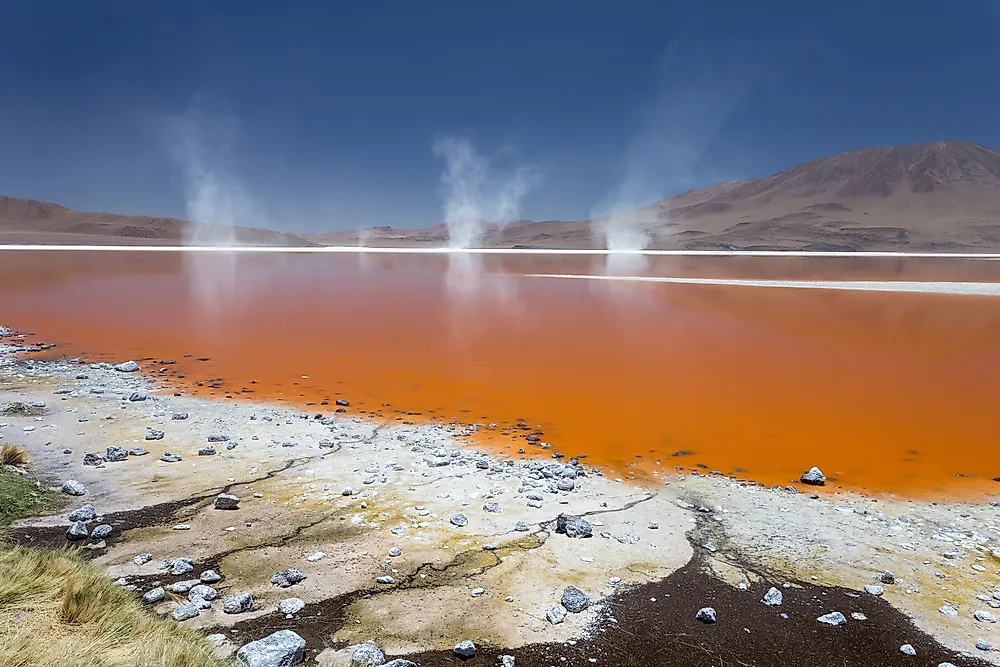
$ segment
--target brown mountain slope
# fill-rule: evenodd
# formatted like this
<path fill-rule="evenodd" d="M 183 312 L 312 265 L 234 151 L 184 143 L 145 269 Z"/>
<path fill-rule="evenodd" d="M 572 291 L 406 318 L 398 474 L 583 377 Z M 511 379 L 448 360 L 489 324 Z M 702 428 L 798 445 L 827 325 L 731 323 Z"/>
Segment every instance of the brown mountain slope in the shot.
<path fill-rule="evenodd" d="M 203 239 L 207 242 L 232 242 L 237 244 L 290 246 L 313 245 L 313 243 L 295 235 L 266 230 L 238 227 L 232 229 L 171 218 L 80 212 L 51 203 L 0 196 L 0 243 L 95 244 L 176 244 L 192 238 Z"/>
<path fill-rule="evenodd" d="M 722 183 L 703 189 L 684 192 L 651 205 L 621 214 L 616 219 L 572 222 L 516 222 L 502 227 L 491 226 L 483 244 L 488 247 L 534 246 L 539 247 L 604 248 L 604 239 L 593 232 L 595 226 L 629 224 L 644 230 L 650 238 L 649 247 L 669 249 L 936 250 L 1000 251 L 1000 152 L 967 142 L 939 142 L 895 147 L 865 149 L 813 160 L 761 179 Z M 412 232 L 385 228 L 308 237 L 318 242 L 354 245 L 445 245 L 446 233 L 441 226 Z"/>

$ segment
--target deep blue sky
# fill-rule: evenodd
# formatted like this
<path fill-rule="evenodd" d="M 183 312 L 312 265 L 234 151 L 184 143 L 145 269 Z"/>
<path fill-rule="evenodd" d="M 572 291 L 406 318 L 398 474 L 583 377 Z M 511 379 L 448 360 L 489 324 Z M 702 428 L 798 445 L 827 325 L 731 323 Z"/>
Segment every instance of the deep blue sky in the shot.
<path fill-rule="evenodd" d="M 994 0 L 786 2 L 706 2 L 557 0 L 348 2 L 174 2 L 3 0 L 0 11 L 0 194 L 54 201 L 81 210 L 188 216 L 179 124 L 208 138 L 197 156 L 227 187 L 240 182 L 258 217 L 273 227 L 297 230 L 379 225 L 424 226 L 441 220 L 443 160 L 431 151 L 436 138 L 463 137 L 494 160 L 501 174 L 519 164 L 533 168 L 532 188 L 521 204 L 521 218 L 578 220 L 615 204 L 645 203 L 686 188 L 722 180 L 762 176 L 814 157 L 870 146 L 962 138 L 1000 148 L 1000 13 Z"/>

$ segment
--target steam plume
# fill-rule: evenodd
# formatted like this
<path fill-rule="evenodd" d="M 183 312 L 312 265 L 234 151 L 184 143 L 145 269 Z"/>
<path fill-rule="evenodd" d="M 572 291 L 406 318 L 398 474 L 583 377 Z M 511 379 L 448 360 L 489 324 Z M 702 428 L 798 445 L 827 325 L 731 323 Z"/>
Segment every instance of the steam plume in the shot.
<path fill-rule="evenodd" d="M 534 169 L 521 164 L 507 170 L 498 169 L 488 157 L 477 152 L 469 139 L 443 138 L 433 142 L 433 153 L 445 160 L 445 169 L 441 178 L 441 188 L 444 199 L 443 212 L 449 236 L 449 248 L 470 248 L 482 240 L 489 222 L 509 222 L 517 217 L 522 199 L 538 180 Z"/>

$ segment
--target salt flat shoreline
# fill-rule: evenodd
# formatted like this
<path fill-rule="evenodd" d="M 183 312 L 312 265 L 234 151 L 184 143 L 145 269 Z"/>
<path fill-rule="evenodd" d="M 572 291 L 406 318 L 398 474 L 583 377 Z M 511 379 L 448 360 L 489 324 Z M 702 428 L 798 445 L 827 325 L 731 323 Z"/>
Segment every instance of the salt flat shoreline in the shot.
<path fill-rule="evenodd" d="M 894 651 L 879 664 L 895 664 L 900 643 L 911 643 L 921 655 L 946 655 L 956 664 L 1000 663 L 1000 652 L 976 650 L 976 639 L 995 641 L 998 626 L 975 620 L 974 611 L 988 611 L 1000 584 L 1000 509 L 995 502 L 942 504 L 865 497 L 859 494 L 768 489 L 729 477 L 678 473 L 647 488 L 609 479 L 588 466 L 551 458 L 551 449 L 508 459 L 475 450 L 463 436 L 464 425 L 392 425 L 348 413 L 303 414 L 291 408 L 174 396 L 155 382 L 156 362 L 144 363 L 143 373 L 125 373 L 81 362 L 17 360 L 14 346 L 0 347 L 0 403 L 43 401 L 38 415 L 0 416 L 0 442 L 26 446 L 41 477 L 61 482 L 75 478 L 87 488 L 63 513 L 22 523 L 11 532 L 18 541 L 58 542 L 69 526 L 68 511 L 86 502 L 111 521 L 112 534 L 103 540 L 82 540 L 75 545 L 139 594 L 191 578 L 158 570 L 159 561 L 190 557 L 196 570 L 216 569 L 220 600 L 183 623 L 226 635 L 223 653 L 269 629 L 295 628 L 307 639 L 307 649 L 320 664 L 340 664 L 348 647 L 372 639 L 389 655 L 421 655 L 429 665 L 463 639 L 535 660 L 609 661 L 630 605 L 643 604 L 641 619 L 670 608 L 669 622 L 708 644 L 731 623 L 725 603 L 750 630 L 781 622 L 782 608 L 763 605 L 760 597 L 772 584 L 783 590 L 790 623 L 816 635 L 809 640 L 849 650 L 848 641 L 816 621 L 816 608 L 845 613 L 851 632 L 871 632 Z M 666 586 L 680 576 L 701 577 L 701 589 L 655 602 L 639 598 L 648 587 Z M 553 625 L 548 616 L 570 586 L 590 596 L 590 607 Z M 552 529 L 558 514 L 581 516 L 591 525 L 592 538 L 571 538 Z M 84 466 L 85 453 L 104 455 L 108 446 L 148 449 L 148 454 Z M 255 606 L 243 614 L 225 614 L 221 597 L 250 592 Z M 274 586 L 270 576 L 291 566 L 307 573 L 307 579 L 288 588 Z M 186 595 L 169 593 L 151 609 L 166 616 L 187 602 Z M 212 499 L 223 490 L 240 498 L 238 510 L 215 510 Z M 712 627 L 693 620 L 698 608 L 715 605 L 720 619 Z M 276 603 L 292 596 L 305 602 L 304 610 L 285 618 Z M 333 600 L 344 620 L 338 626 L 318 616 Z M 211 436 L 222 436 L 212 455 L 197 455 Z M 181 457 L 171 464 L 160 459 L 165 451 Z M 133 557 L 146 553 L 153 559 L 137 565 Z M 851 620 L 851 612 L 866 614 L 868 621 Z M 895 584 L 880 581 L 892 570 Z M 953 606 L 955 617 L 938 611 Z"/>

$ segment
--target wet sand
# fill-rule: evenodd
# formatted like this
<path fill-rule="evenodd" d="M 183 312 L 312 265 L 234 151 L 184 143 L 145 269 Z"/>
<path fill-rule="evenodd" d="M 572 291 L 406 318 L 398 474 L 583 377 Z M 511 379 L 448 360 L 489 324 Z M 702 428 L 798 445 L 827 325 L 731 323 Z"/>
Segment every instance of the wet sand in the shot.
<path fill-rule="evenodd" d="M 385 421 L 496 423 L 475 436 L 480 443 L 506 453 L 530 446 L 528 435 L 617 475 L 646 481 L 684 465 L 747 475 L 766 484 L 785 484 L 814 464 L 828 471 L 831 487 L 924 498 L 981 498 L 995 491 L 1000 459 L 995 443 L 1000 421 L 992 395 L 996 367 L 1000 369 L 1000 304 L 996 298 L 931 294 L 892 294 L 700 285 L 614 284 L 528 278 L 529 273 L 601 273 L 604 258 L 379 256 L 260 256 L 33 252 L 4 254 L 0 272 L 0 309 L 8 326 L 35 333 L 23 340 L 60 344 L 49 355 L 176 360 L 157 375 L 179 391 L 229 400 L 270 400 L 319 411 L 339 397 L 350 400 L 349 414 L 377 415 Z M 934 259 L 657 258 L 616 268 L 645 275 L 780 280 L 999 281 L 1000 263 Z"/>

